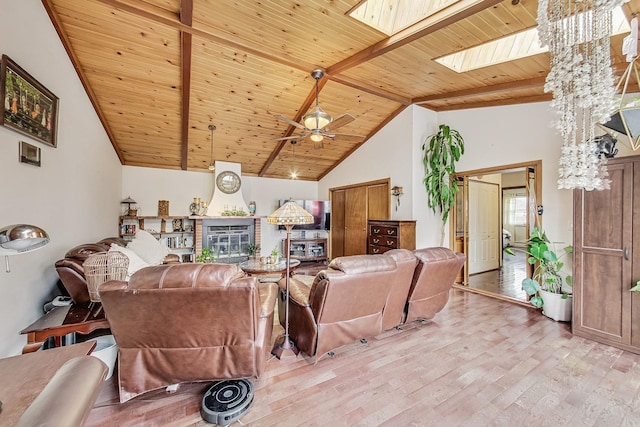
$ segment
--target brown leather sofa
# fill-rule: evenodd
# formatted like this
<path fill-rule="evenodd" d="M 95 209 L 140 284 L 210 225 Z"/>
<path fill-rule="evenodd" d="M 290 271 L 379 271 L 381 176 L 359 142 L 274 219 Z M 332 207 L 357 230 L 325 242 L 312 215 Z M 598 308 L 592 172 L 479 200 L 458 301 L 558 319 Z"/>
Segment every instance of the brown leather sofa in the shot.
<path fill-rule="evenodd" d="M 118 347 L 118 373 L 120 401 L 124 402 L 142 393 L 177 383 L 251 377 L 258 378 L 263 371 L 269 355 L 274 318 L 274 307 L 278 288 L 275 283 L 259 283 L 255 277 L 248 277 L 237 265 L 191 263 L 163 265 L 144 268 L 135 273 L 128 282 L 112 281 L 103 284 L 98 291 Z"/>
<path fill-rule="evenodd" d="M 55 267 L 61 282 L 74 303 L 79 304 L 84 303 L 88 303 L 90 300 L 87 283 L 83 266 L 84 261 L 92 254 L 108 251 L 113 243 L 125 247 L 128 242 L 122 238 L 116 237 L 111 237 L 100 240 L 96 243 L 78 245 L 68 251 L 63 259 L 59 260 L 55 263 Z M 169 254 L 165 260 L 165 263 L 179 262 L 178 256 L 174 254 Z"/>
<path fill-rule="evenodd" d="M 392 250 L 380 255 L 361 255 L 342 257 L 332 260 L 327 269 L 321 271 L 314 277 L 294 276 L 290 281 L 289 332 L 297 347 L 309 356 L 321 355 L 342 345 L 364 338 L 373 336 L 409 321 L 431 318 L 446 305 L 450 290 L 466 256 L 458 254 L 446 248 L 428 248 L 411 251 L 403 249 Z M 281 296 L 278 300 L 280 322 L 284 321 L 285 300 L 282 296 L 286 283 L 280 280 Z"/>
<path fill-rule="evenodd" d="M 418 261 L 408 296 L 404 323 L 424 319 L 430 319 L 443 309 L 448 301 L 451 288 L 457 275 L 465 262 L 466 256 L 461 253 L 456 253 L 447 248 L 441 247 L 432 247 L 413 251 Z"/>
<path fill-rule="evenodd" d="M 322 270 L 314 277 L 313 282 L 303 281 L 296 276 L 290 279 L 289 333 L 299 349 L 310 356 L 325 353 L 344 344 L 366 337 L 374 336 L 382 332 L 383 312 L 392 286 L 398 271 L 396 263 L 392 257 L 372 255 L 356 255 L 336 258 L 332 260 L 327 269 Z M 279 297 L 279 317 L 282 323 L 285 318 L 285 305 L 283 299 Z M 281 289 L 284 285 L 284 278 L 280 283 Z"/>

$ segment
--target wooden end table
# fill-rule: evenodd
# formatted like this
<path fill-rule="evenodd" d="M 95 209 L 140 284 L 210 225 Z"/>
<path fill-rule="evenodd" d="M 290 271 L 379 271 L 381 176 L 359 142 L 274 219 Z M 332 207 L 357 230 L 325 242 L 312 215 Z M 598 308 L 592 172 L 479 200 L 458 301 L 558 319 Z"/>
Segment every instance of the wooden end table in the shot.
<path fill-rule="evenodd" d="M 106 318 L 101 303 L 85 303 L 83 304 L 74 304 L 67 306 L 56 307 L 27 327 L 20 332 L 20 334 L 27 334 L 27 345 L 22 349 L 23 354 L 33 352 L 39 349 L 46 340 L 50 337 L 54 337 L 55 343 L 58 348 L 62 343 L 61 337 L 73 333 L 87 334 L 98 329 L 106 329 L 111 328 Z"/>

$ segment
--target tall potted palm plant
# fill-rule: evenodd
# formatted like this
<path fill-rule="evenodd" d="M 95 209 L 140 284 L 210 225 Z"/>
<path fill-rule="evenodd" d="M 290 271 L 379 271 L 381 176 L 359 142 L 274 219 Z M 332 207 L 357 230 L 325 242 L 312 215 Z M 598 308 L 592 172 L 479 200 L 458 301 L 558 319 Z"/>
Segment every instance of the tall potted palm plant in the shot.
<path fill-rule="evenodd" d="M 440 212 L 442 220 L 441 237 L 441 246 L 444 242 L 445 228 L 449 213 L 455 202 L 455 196 L 459 190 L 458 182 L 453 179 L 453 175 L 456 173 L 455 164 L 464 152 L 464 140 L 458 131 L 444 124 L 440 124 L 437 132 L 429 137 L 422 146 L 425 175 L 423 181 L 427 194 L 427 203 L 434 213 Z"/>

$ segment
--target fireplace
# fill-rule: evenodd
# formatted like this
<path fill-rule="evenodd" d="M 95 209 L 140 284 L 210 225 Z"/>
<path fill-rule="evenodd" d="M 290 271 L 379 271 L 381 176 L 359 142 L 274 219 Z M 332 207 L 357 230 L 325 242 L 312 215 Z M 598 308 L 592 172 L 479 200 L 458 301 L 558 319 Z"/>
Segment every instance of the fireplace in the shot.
<path fill-rule="evenodd" d="M 213 219 L 202 219 L 202 248 L 208 248 L 212 249 L 216 262 L 223 263 L 239 263 L 248 260 L 248 245 L 255 242 L 255 227 L 254 218 L 230 218 L 226 219 L 218 218 Z"/>

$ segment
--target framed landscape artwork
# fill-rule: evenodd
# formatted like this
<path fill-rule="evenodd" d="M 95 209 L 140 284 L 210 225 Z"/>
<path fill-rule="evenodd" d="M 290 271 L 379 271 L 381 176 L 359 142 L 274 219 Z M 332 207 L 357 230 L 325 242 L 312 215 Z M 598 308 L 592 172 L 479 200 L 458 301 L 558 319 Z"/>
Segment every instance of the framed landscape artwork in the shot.
<path fill-rule="evenodd" d="M 56 133 L 58 106 L 58 98 L 14 62 L 7 55 L 2 55 L 0 70 L 0 96 L 2 100 L 0 113 L 0 124 L 53 147 L 57 146 Z"/>

